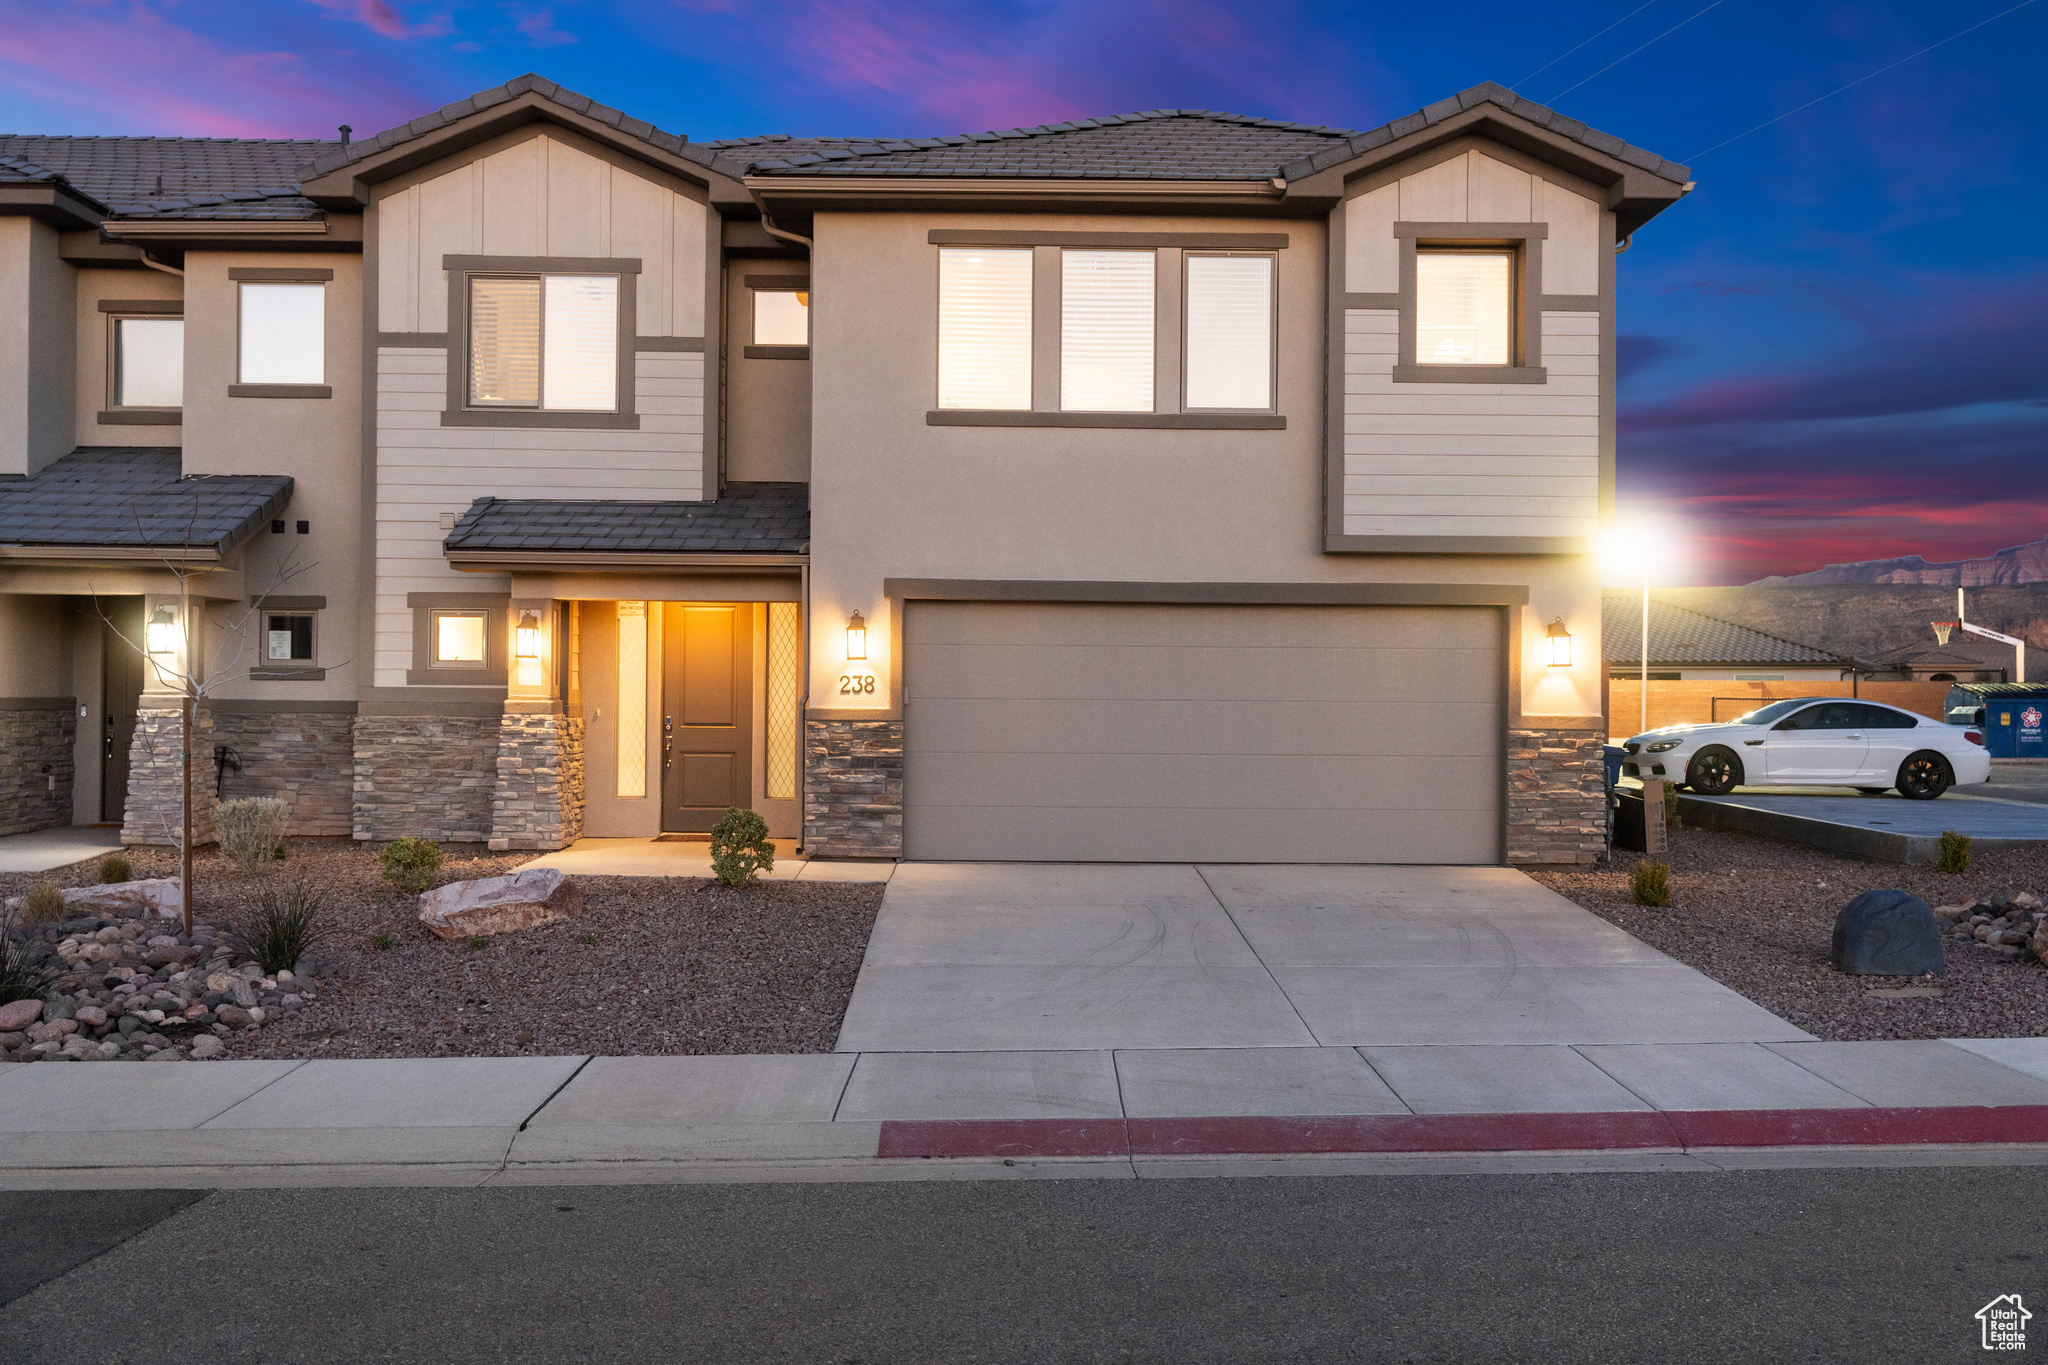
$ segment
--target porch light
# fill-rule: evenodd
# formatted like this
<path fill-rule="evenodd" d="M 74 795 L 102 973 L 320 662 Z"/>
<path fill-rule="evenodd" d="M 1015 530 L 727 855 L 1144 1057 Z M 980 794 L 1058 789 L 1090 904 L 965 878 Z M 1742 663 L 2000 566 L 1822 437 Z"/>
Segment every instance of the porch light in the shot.
<path fill-rule="evenodd" d="M 847 659 L 852 660 L 863 660 L 867 659 L 866 642 L 866 628 L 862 614 L 857 611 L 850 616 L 847 628 Z"/>
<path fill-rule="evenodd" d="M 538 660 L 541 656 L 541 628 L 537 615 L 530 609 L 522 613 L 516 632 L 515 657 L 524 660 Z"/>
<path fill-rule="evenodd" d="M 146 626 L 146 650 L 151 655 L 176 655 L 178 646 L 177 630 L 174 615 L 168 607 L 158 607 Z"/>
<path fill-rule="evenodd" d="M 1571 634 L 1559 616 L 1551 623 L 1546 632 L 1548 647 L 1548 665 L 1552 667 L 1570 667 L 1572 663 Z"/>

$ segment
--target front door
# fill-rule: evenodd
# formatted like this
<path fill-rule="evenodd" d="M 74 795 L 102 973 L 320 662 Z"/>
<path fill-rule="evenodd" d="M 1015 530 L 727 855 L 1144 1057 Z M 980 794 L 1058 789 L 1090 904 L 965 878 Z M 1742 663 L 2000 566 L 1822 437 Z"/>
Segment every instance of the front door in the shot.
<path fill-rule="evenodd" d="M 683 832 L 708 832 L 730 807 L 750 807 L 752 615 L 751 603 L 696 605 L 666 603 L 663 607 L 663 830 Z"/>
<path fill-rule="evenodd" d="M 139 698 L 144 686 L 144 660 L 135 646 L 120 638 L 124 635 L 138 645 L 143 641 L 143 618 L 141 598 L 115 600 L 107 609 L 113 623 L 103 626 L 103 677 L 101 735 L 101 822 L 124 823 L 132 746 L 136 729 Z"/>
<path fill-rule="evenodd" d="M 1820 704 L 1797 711 L 1769 731 L 1761 748 L 1765 756 L 1768 781 L 1775 783 L 1846 783 L 1862 777 L 1869 740 L 1863 725 L 1863 708 L 1856 703 L 1845 701 Z"/>

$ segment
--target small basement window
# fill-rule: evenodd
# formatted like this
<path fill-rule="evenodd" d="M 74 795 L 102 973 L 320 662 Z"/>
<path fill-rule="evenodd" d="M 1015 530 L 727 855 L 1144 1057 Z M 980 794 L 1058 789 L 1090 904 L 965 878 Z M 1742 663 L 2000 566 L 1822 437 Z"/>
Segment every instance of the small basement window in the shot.
<path fill-rule="evenodd" d="M 314 658 L 314 617 L 311 613 L 267 614 L 263 660 L 268 664 L 293 663 L 310 663 Z"/>
<path fill-rule="evenodd" d="M 434 612 L 432 665 L 438 667 L 484 668 L 487 661 L 487 612 L 479 610 L 447 610 Z"/>
<path fill-rule="evenodd" d="M 1506 366 L 1515 363 L 1512 354 L 1514 251 L 1416 247 L 1415 362 L 1422 365 L 1473 365 Z"/>

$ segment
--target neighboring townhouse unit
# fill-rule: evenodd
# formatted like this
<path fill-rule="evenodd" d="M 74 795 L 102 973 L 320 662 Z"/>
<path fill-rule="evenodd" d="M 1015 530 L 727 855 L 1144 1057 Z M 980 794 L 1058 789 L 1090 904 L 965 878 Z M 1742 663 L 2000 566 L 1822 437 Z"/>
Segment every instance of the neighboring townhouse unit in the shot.
<path fill-rule="evenodd" d="M 0 137 L 0 725 L 8 755 L 6 827 L 121 820 L 130 841 L 161 841 L 175 810 L 181 672 L 216 671 L 194 723 L 203 795 L 280 794 L 299 833 L 486 841 L 502 849 L 705 829 L 734 804 L 828 857 L 1582 863 L 1601 850 L 1601 590 L 1591 543 L 1613 500 L 1615 262 L 1630 235 L 1691 187 L 1685 170 L 1489 83 L 1371 132 L 1179 109 L 941 138 L 686 140 L 530 75 L 356 143 Z"/>

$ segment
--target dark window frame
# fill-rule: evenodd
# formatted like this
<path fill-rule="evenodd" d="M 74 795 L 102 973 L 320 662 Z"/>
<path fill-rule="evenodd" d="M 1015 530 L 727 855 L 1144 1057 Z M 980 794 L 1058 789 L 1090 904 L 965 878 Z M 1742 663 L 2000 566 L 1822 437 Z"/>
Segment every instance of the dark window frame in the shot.
<path fill-rule="evenodd" d="M 441 426 L 579 430 L 639 430 L 635 381 L 637 344 L 637 283 L 643 264 L 636 258 L 501 257 L 451 254 L 442 258 L 448 281 L 446 402 L 441 417 Z M 471 405 L 468 396 L 470 363 L 469 327 L 470 277 L 479 275 L 497 277 L 543 277 L 549 275 L 615 276 L 617 280 L 616 409 L 608 412 L 574 411 Z"/>
<path fill-rule="evenodd" d="M 1397 383 L 1547 383 L 1541 353 L 1541 254 L 1549 223 L 1452 223 L 1396 222 L 1393 232 L 1398 242 L 1398 323 L 1397 356 L 1391 380 Z M 1504 366 L 1422 362 L 1417 359 L 1418 301 L 1416 259 L 1420 252 L 1496 251 L 1511 252 L 1510 363 Z"/>
<path fill-rule="evenodd" d="M 97 414 L 98 423 L 104 425 L 182 425 L 182 402 L 177 406 L 131 405 L 120 403 L 120 379 L 121 357 L 120 324 L 126 321 L 175 321 L 184 324 L 183 300 L 100 300 L 98 306 L 106 320 L 105 345 L 105 391 L 106 407 Z"/>

